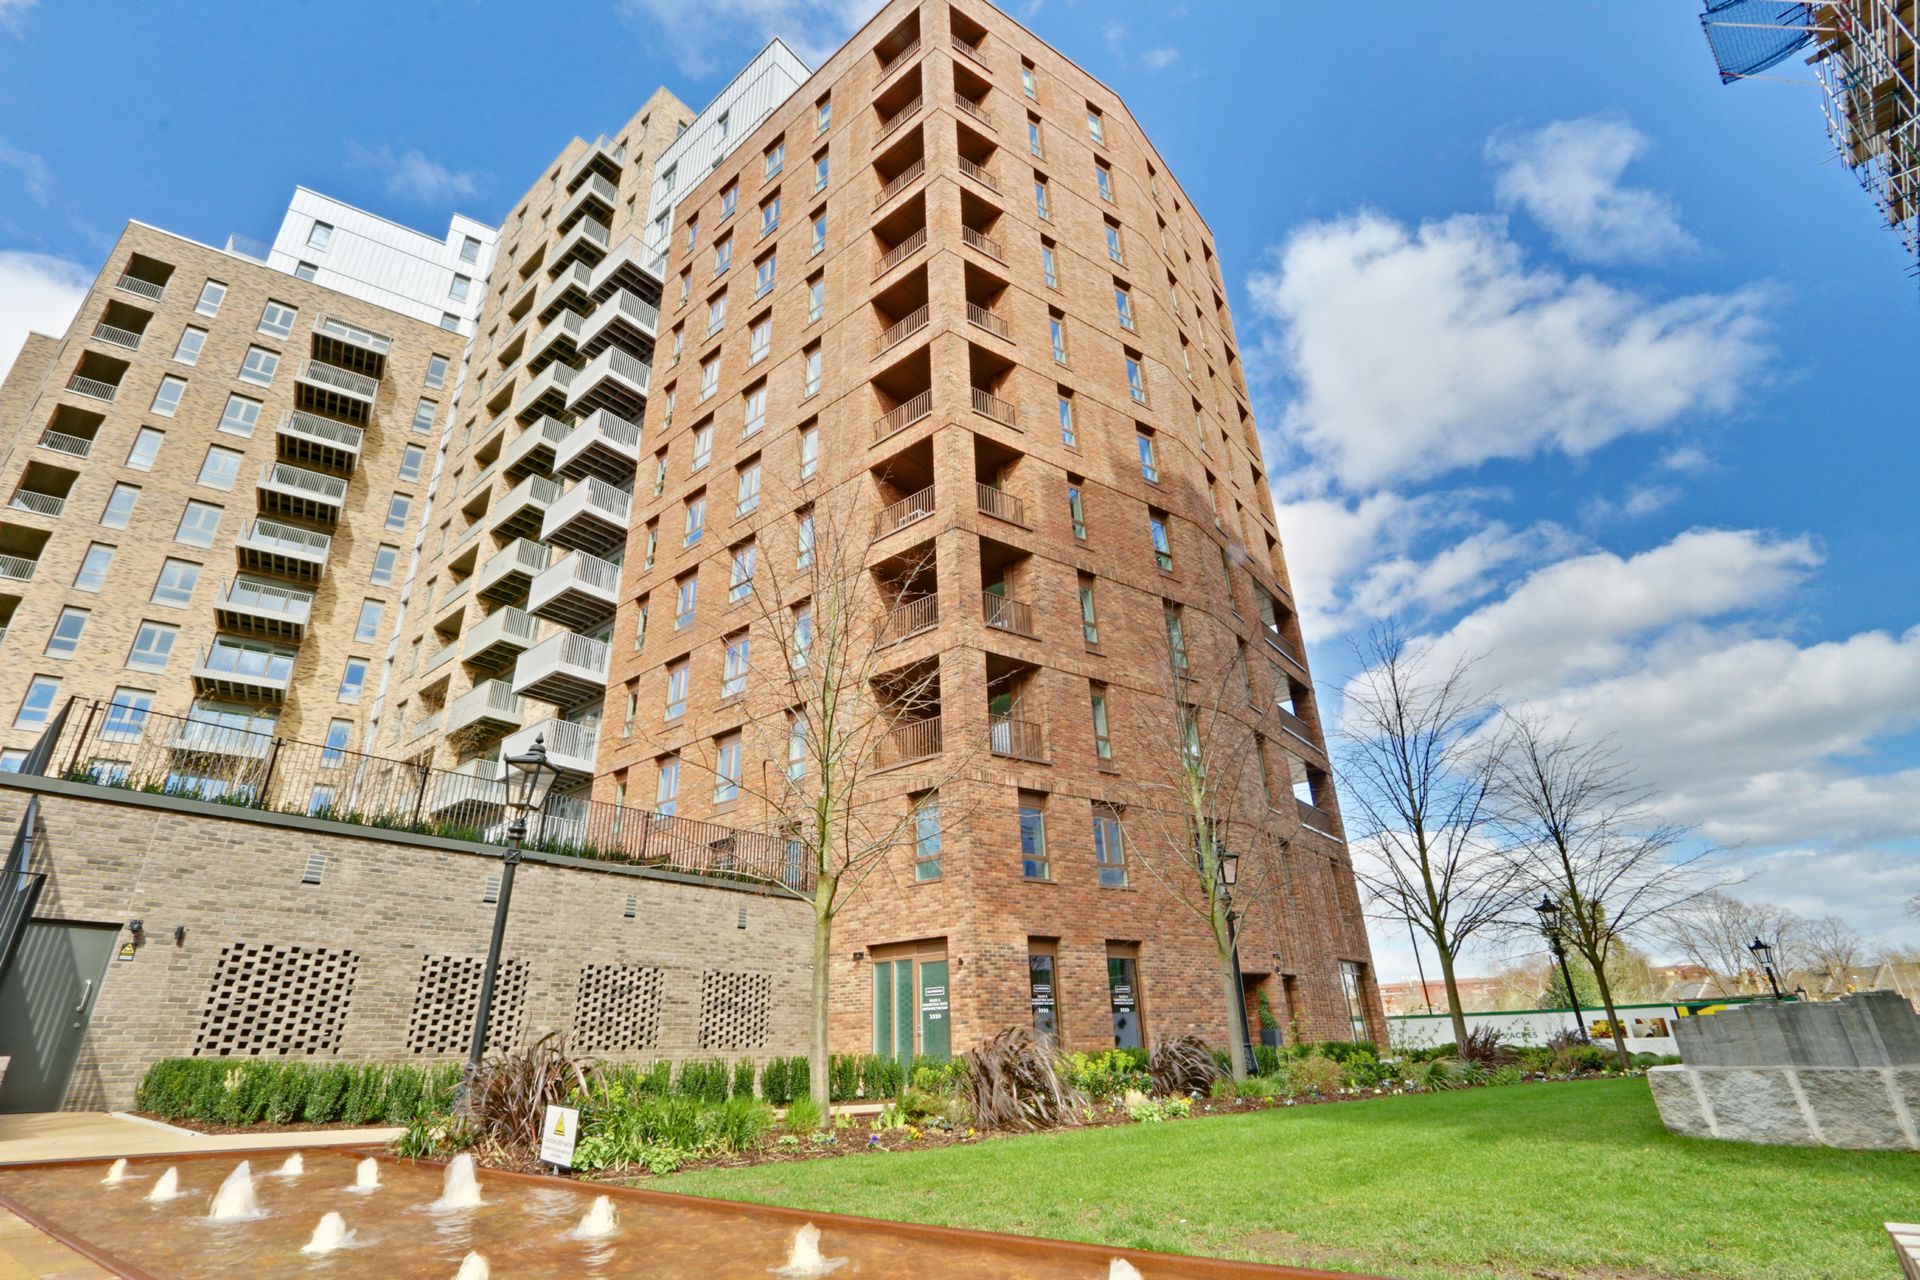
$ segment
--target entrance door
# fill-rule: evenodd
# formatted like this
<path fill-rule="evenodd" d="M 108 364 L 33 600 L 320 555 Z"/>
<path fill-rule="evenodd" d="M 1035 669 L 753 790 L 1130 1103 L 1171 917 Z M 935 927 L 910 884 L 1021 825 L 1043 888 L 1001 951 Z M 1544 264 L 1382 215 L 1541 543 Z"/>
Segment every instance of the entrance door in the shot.
<path fill-rule="evenodd" d="M 0 1113 L 57 1111 L 63 1102 L 118 932 L 118 926 L 35 920 L 27 926 L 10 969 L 0 984 L 0 1057 L 10 1058 L 0 1085 Z"/>

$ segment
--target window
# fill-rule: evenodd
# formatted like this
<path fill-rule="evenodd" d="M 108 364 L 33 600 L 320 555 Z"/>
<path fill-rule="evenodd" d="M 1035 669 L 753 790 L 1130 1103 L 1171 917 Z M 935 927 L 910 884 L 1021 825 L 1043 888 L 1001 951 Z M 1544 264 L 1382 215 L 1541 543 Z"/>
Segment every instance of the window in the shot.
<path fill-rule="evenodd" d="M 796 547 L 796 568 L 807 568 L 813 563 L 815 535 L 814 528 L 814 511 L 809 507 L 797 516 Z"/>
<path fill-rule="evenodd" d="M 745 692 L 749 666 L 750 640 L 748 633 L 742 632 L 726 640 L 726 644 L 720 695 L 723 699 L 737 696 Z"/>
<path fill-rule="evenodd" d="M 1093 840 L 1099 885 L 1103 887 L 1125 888 L 1128 883 L 1124 846 L 1124 834 L 1119 812 L 1109 805 L 1095 803 L 1093 807 Z"/>
<path fill-rule="evenodd" d="M 1111 261 L 1121 265 L 1125 265 L 1125 257 L 1121 239 L 1121 229 L 1117 223 L 1109 221 L 1105 227 L 1105 233 L 1108 255 Z"/>
<path fill-rule="evenodd" d="M 352 721 L 337 718 L 330 720 L 321 761 L 322 767 L 337 767 L 343 762 L 347 746 L 350 740 Z"/>
<path fill-rule="evenodd" d="M 410 513 L 412 499 L 405 494 L 394 493 L 391 498 L 385 522 L 385 529 L 396 531 L 404 529 Z"/>
<path fill-rule="evenodd" d="M 383 603 L 376 599 L 365 599 L 358 617 L 355 634 L 356 641 L 371 642 L 377 639 L 384 609 Z"/>
<path fill-rule="evenodd" d="M 685 251 L 690 253 L 697 248 L 699 237 L 699 222 L 697 217 L 689 219 L 685 231 Z"/>
<path fill-rule="evenodd" d="M 1036 71 L 1033 65 L 1023 61 L 1020 75 L 1023 94 L 1028 98 L 1037 101 L 1037 80 Z"/>
<path fill-rule="evenodd" d="M 323 251 L 329 247 L 334 228 L 328 223 L 316 221 L 310 228 L 307 244 L 312 249 Z"/>
<path fill-rule="evenodd" d="M 738 183 L 731 183 L 721 192 L 721 199 L 720 218 L 725 219 L 736 211 L 738 202 Z"/>
<path fill-rule="evenodd" d="M 713 271 L 714 277 L 722 274 L 730 267 L 732 259 L 733 243 L 733 236 L 727 236 L 715 245 Z"/>
<path fill-rule="evenodd" d="M 391 544 L 379 544 L 370 576 L 371 583 L 375 585 L 386 585 L 391 583 L 397 563 L 399 548 Z"/>
<path fill-rule="evenodd" d="M 176 362 L 191 366 L 196 365 L 207 335 L 206 330 L 189 326 L 183 329 L 172 358 Z"/>
<path fill-rule="evenodd" d="M 1109 763 L 1113 757 L 1109 726 L 1108 701 L 1105 686 L 1094 685 L 1091 694 L 1091 716 L 1097 760 Z"/>
<path fill-rule="evenodd" d="M 125 665 L 140 670 L 161 671 L 167 667 L 178 633 L 175 626 L 144 620 L 140 625 Z"/>
<path fill-rule="evenodd" d="M 816 254 L 822 252 L 826 248 L 828 229 L 827 211 L 823 210 L 813 216 L 811 222 L 811 242 L 810 253 Z"/>
<path fill-rule="evenodd" d="M 757 546 L 749 542 L 734 549 L 729 584 L 729 602 L 734 603 L 745 599 L 752 594 L 757 561 Z"/>
<path fill-rule="evenodd" d="M 1044 158 L 1044 147 L 1041 121 L 1037 116 L 1029 115 L 1028 119 L 1029 153 L 1036 158 Z"/>
<path fill-rule="evenodd" d="M 115 484 L 100 520 L 102 526 L 112 528 L 127 528 L 141 492 L 138 487 L 125 484 Z"/>
<path fill-rule="evenodd" d="M 150 407 L 150 411 L 158 416 L 171 417 L 176 414 L 187 386 L 186 380 L 175 376 L 169 375 L 163 377 Z"/>
<path fill-rule="evenodd" d="M 659 496 L 664 492 L 669 474 L 669 451 L 663 448 L 656 456 L 655 479 L 653 487 L 653 496 Z"/>
<path fill-rule="evenodd" d="M 695 428 L 691 436 L 693 453 L 691 472 L 697 472 L 705 468 L 711 460 L 713 428 L 710 422 Z"/>
<path fill-rule="evenodd" d="M 769 180 L 776 176 L 782 171 L 784 163 L 784 141 L 782 140 L 770 147 L 765 154 L 763 180 Z"/>
<path fill-rule="evenodd" d="M 817 342 L 803 352 L 803 397 L 810 397 L 820 392 L 821 380 L 821 368 L 822 348 Z"/>
<path fill-rule="evenodd" d="M 87 610 L 69 607 L 61 609 L 44 649 L 47 656 L 69 658 L 76 652 L 80 640 L 90 616 Z"/>
<path fill-rule="evenodd" d="M 727 803 L 738 799 L 743 765 L 742 736 L 736 733 L 717 740 L 715 755 L 715 780 L 714 803 Z"/>
<path fill-rule="evenodd" d="M 449 357 L 437 354 L 430 356 L 425 377 L 425 385 L 431 388 L 438 389 L 444 386 L 449 367 Z"/>
<path fill-rule="evenodd" d="M 766 416 L 767 390 L 766 385 L 763 381 L 745 393 L 743 397 L 743 438 L 755 435 L 764 427 Z"/>
<path fill-rule="evenodd" d="M 14 724 L 15 728 L 32 728 L 45 725 L 60 688 L 60 680 L 46 676 L 35 676 L 30 683 L 17 710 Z"/>
<path fill-rule="evenodd" d="M 223 283 L 209 279 L 203 286 L 195 305 L 195 313 L 210 318 L 217 317 L 227 291 L 227 286 Z"/>
<path fill-rule="evenodd" d="M 307 281 L 316 281 L 318 269 L 316 264 L 302 260 L 296 263 L 295 275 L 299 279 Z"/>
<path fill-rule="evenodd" d="M 1370 1040 L 1365 1018 L 1365 1003 L 1363 997 L 1363 966 L 1356 961 L 1340 961 L 1341 985 L 1349 1020 L 1350 1033 L 1355 1043 Z"/>
<path fill-rule="evenodd" d="M 1041 253 L 1044 281 L 1047 287 L 1057 289 L 1059 285 L 1056 268 L 1057 264 L 1056 248 L 1051 241 L 1042 240 Z"/>
<path fill-rule="evenodd" d="M 1052 352 L 1052 357 L 1056 363 L 1066 364 L 1068 359 L 1065 336 L 1064 317 L 1060 312 L 1051 312 L 1049 318 L 1049 328 Z"/>
<path fill-rule="evenodd" d="M 424 461 L 424 448 L 418 445 L 410 444 L 405 447 L 398 475 L 399 480 L 403 482 L 418 481 Z"/>
<path fill-rule="evenodd" d="M 1083 541 L 1087 540 L 1087 529 L 1084 511 L 1084 503 L 1081 486 L 1071 483 L 1068 488 L 1068 504 L 1073 534 L 1076 540 Z"/>
<path fill-rule="evenodd" d="M 190 562 L 169 558 L 164 561 L 151 595 L 151 602 L 175 606 L 185 606 L 191 603 L 201 566 Z"/>
<path fill-rule="evenodd" d="M 1168 531 L 1167 516 L 1163 513 L 1149 510 L 1150 536 L 1157 566 L 1163 571 L 1172 572 L 1173 560 Z"/>
<path fill-rule="evenodd" d="M 367 662 L 364 658 L 350 657 L 346 662 L 337 696 L 340 701 L 349 703 L 358 702 L 365 682 Z"/>
<path fill-rule="evenodd" d="M 1050 219 L 1050 210 L 1048 184 L 1045 177 L 1036 173 L 1033 185 L 1036 215 L 1043 220 Z"/>
<path fill-rule="evenodd" d="M 221 432 L 250 439 L 258 422 L 262 407 L 261 402 L 235 394 L 230 394 L 218 425 Z"/>
<path fill-rule="evenodd" d="M 914 804 L 914 841 L 915 881 L 921 882 L 939 879 L 941 875 L 941 851 L 942 837 L 938 797 L 930 794 L 920 797 Z"/>
<path fill-rule="evenodd" d="M 790 665 L 795 671 L 807 667 L 813 639 L 813 613 L 811 604 L 801 606 L 794 611 L 793 642 L 794 649 L 790 659 Z"/>
<path fill-rule="evenodd" d="M 778 228 L 781 214 L 781 198 L 777 195 L 761 204 L 760 236 L 765 236 Z"/>
<path fill-rule="evenodd" d="M 460 317 L 452 313 L 443 312 L 439 322 L 441 328 L 451 331 L 458 331 L 460 324 Z"/>
<path fill-rule="evenodd" d="M 423 398 L 417 403 L 415 415 L 410 425 L 413 432 L 420 434 L 430 434 L 437 413 L 438 401 Z"/>
<path fill-rule="evenodd" d="M 136 437 L 125 464 L 129 468 L 144 471 L 150 470 L 164 442 L 164 433 L 156 429 L 141 426 L 137 432 Z"/>
<path fill-rule="evenodd" d="M 267 335 L 282 338 L 288 337 L 297 317 L 297 310 L 277 301 L 270 300 L 266 303 L 257 326 L 258 331 Z"/>
<path fill-rule="evenodd" d="M 792 712 L 789 716 L 786 775 L 789 783 L 798 783 L 804 778 L 809 754 L 807 721 L 803 714 Z"/>
<path fill-rule="evenodd" d="M 823 134 L 831 128 L 832 106 L 830 97 L 822 97 L 816 105 L 816 134 Z"/>
<path fill-rule="evenodd" d="M 641 596 L 636 605 L 633 648 L 636 653 L 644 649 L 649 612 L 649 597 Z"/>
<path fill-rule="evenodd" d="M 825 150 L 815 156 L 815 166 L 814 189 L 816 193 L 824 190 L 829 185 L 830 177 L 830 156 Z"/>
<path fill-rule="evenodd" d="M 714 394 L 717 390 L 719 374 L 719 359 L 717 355 L 702 363 L 701 372 L 700 400 L 703 402 Z"/>
<path fill-rule="evenodd" d="M 262 386 L 268 386 L 272 384 L 280 358 L 276 352 L 257 346 L 250 346 L 237 376 L 242 380 Z"/>
<path fill-rule="evenodd" d="M 455 274 L 450 282 L 449 297 L 454 301 L 466 301 L 470 293 L 472 282 L 471 278 L 465 275 Z"/>
<path fill-rule="evenodd" d="M 676 630 L 683 629 L 692 624 L 697 609 L 698 579 L 697 573 L 692 573 L 678 580 L 676 584 Z"/>
<path fill-rule="evenodd" d="M 116 549 L 104 544 L 94 543 L 89 545 L 73 584 L 74 589 L 96 593 L 103 589 Z"/>
<path fill-rule="evenodd" d="M 482 243 L 477 238 L 470 236 L 464 236 L 459 252 L 459 257 L 462 262 L 470 264 L 477 263 Z"/>
<path fill-rule="evenodd" d="M 1110 204 L 1115 200 L 1111 167 L 1103 161 L 1096 161 L 1095 168 L 1096 187 L 1100 198 Z"/>
<path fill-rule="evenodd" d="M 667 684 L 663 720 L 670 721 L 685 715 L 690 664 L 690 659 L 682 659 L 667 668 Z"/>
<path fill-rule="evenodd" d="M 770 254 L 756 264 L 755 299 L 762 298 L 774 288 L 777 271 L 777 254 Z"/>
<path fill-rule="evenodd" d="M 706 494 L 702 491 L 689 497 L 686 502 L 683 546 L 694 546 L 703 538 L 706 503 Z"/>
<path fill-rule="evenodd" d="M 770 351 L 772 320 L 770 313 L 753 322 L 749 331 L 749 345 L 748 366 L 751 367 L 767 357 Z"/>
<path fill-rule="evenodd" d="M 1061 387 L 1058 397 L 1058 416 L 1062 443 L 1070 447 L 1077 445 L 1071 393 Z"/>
<path fill-rule="evenodd" d="M 142 735 L 154 696 L 151 692 L 123 687 L 116 687 L 106 717 L 102 725 L 102 735 L 120 740 L 137 739 Z"/>
<path fill-rule="evenodd" d="M 1189 667 L 1189 659 L 1185 641 L 1182 612 L 1179 604 L 1167 603 L 1162 607 L 1171 663 L 1176 671 L 1185 672 Z"/>
<path fill-rule="evenodd" d="M 1153 439 L 1152 435 L 1144 431 L 1137 433 L 1136 440 L 1140 469 L 1143 479 L 1151 483 L 1157 483 L 1159 479 Z"/>
<path fill-rule="evenodd" d="M 691 273 L 690 269 L 682 272 L 680 276 L 678 298 L 680 305 L 685 305 L 689 299 L 691 287 Z M 675 356 L 678 356 L 678 346 L 676 341 Z M 676 340 L 679 335 L 676 330 Z"/>
<path fill-rule="evenodd" d="M 707 321 L 706 335 L 710 337 L 719 332 L 724 326 L 727 313 L 728 297 L 724 291 L 709 300 L 709 311 Z"/>
<path fill-rule="evenodd" d="M 808 325 L 819 321 L 824 313 L 824 297 L 825 285 L 824 274 L 812 278 L 808 285 Z"/>
<path fill-rule="evenodd" d="M 1140 357 L 1132 352 L 1126 352 L 1124 356 L 1127 381 L 1131 398 L 1136 402 L 1144 404 L 1149 403 L 1144 381 L 1144 375 Z"/>
<path fill-rule="evenodd" d="M 186 504 L 174 536 L 175 541 L 188 545 L 203 547 L 210 546 L 214 541 L 223 512 L 219 506 L 190 499 Z"/>
<path fill-rule="evenodd" d="M 661 758 L 657 766 L 657 778 L 655 810 L 662 815 L 671 816 L 677 811 L 677 798 L 679 789 L 680 761 L 678 756 L 667 756 Z"/>
<path fill-rule="evenodd" d="M 1130 291 L 1123 285 L 1116 282 L 1114 293 L 1116 312 L 1121 326 L 1132 332 L 1136 329 L 1131 301 Z"/>
<path fill-rule="evenodd" d="M 662 416 L 662 428 L 670 428 L 674 421 L 677 398 L 677 389 L 669 386 L 664 396 L 664 412 Z"/>
<path fill-rule="evenodd" d="M 225 490 L 231 490 L 238 475 L 243 455 L 238 451 L 210 445 L 197 480 L 200 485 Z"/>
<path fill-rule="evenodd" d="M 819 452 L 819 431 L 817 426 L 809 425 L 800 431 L 800 477 L 803 481 L 812 478 L 817 472 Z"/>
<path fill-rule="evenodd" d="M 1079 580 L 1079 596 L 1084 642 L 1093 647 L 1099 644 L 1099 635 L 1095 599 L 1095 579 L 1089 575 L 1080 575 Z"/>
<path fill-rule="evenodd" d="M 755 460 L 739 468 L 737 476 L 737 514 L 744 515 L 756 510 L 759 504 L 761 491 L 761 466 L 759 460 Z"/>
<path fill-rule="evenodd" d="M 1097 145 L 1105 145 L 1103 115 L 1096 109 L 1089 107 L 1087 113 L 1087 121 L 1090 140 Z"/>
<path fill-rule="evenodd" d="M 1021 793 L 1018 814 L 1023 877 L 1044 880 L 1050 878 L 1045 831 L 1044 798 L 1030 793 Z"/>

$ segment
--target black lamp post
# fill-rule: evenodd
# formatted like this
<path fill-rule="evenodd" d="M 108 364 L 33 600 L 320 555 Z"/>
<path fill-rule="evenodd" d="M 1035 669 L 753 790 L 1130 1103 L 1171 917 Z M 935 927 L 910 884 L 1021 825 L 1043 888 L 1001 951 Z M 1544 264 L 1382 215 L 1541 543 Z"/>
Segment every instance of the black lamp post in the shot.
<path fill-rule="evenodd" d="M 508 839 L 490 943 L 484 969 L 463 1092 L 479 1070 L 489 1030 L 491 1010 L 516 870 L 521 860 L 528 815 L 542 809 L 558 773 L 548 761 L 543 735 L 538 735 L 528 752 L 506 757 L 503 770 L 504 806 L 509 816 Z"/>
<path fill-rule="evenodd" d="M 1576 1038 L 1582 1041 L 1587 1039 L 1579 998 L 1570 973 L 1561 928 L 1561 907 L 1551 897 L 1543 892 L 1542 900 L 1535 908 L 1541 919 L 1541 928 L 1559 968 L 1573 1012 Z"/>
<path fill-rule="evenodd" d="M 1236 1026 L 1230 1029 L 1238 1033 L 1245 1071 L 1249 1075 L 1258 1075 L 1258 1061 L 1252 1046 L 1245 1009 L 1245 994 L 1237 941 L 1237 915 L 1232 906 L 1232 894 L 1237 881 L 1238 855 L 1223 845 L 1215 844 L 1217 892 L 1226 909 L 1226 918 L 1237 1004 L 1234 1011 Z"/>
<path fill-rule="evenodd" d="M 1765 974 L 1772 994 L 1775 999 L 1785 998 L 1778 981 L 1773 964 L 1773 948 L 1756 935 L 1748 947 Z"/>

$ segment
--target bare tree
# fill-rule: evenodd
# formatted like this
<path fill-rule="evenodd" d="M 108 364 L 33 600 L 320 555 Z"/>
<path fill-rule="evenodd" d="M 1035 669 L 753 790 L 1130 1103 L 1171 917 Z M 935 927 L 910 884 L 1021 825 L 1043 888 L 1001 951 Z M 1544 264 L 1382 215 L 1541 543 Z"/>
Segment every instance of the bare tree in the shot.
<path fill-rule="evenodd" d="M 811 1094 L 824 1108 L 830 1099 L 829 991 L 835 920 L 871 877 L 888 866 L 890 854 L 913 843 L 917 824 L 952 825 L 961 796 L 941 789 L 960 778 L 971 756 L 964 742 L 943 739 L 938 659 L 903 664 L 896 645 L 938 619 L 932 545 L 875 563 L 875 541 L 883 532 L 861 505 L 858 485 L 819 491 L 804 485 L 789 498 L 794 520 L 761 526 L 757 540 L 733 547 L 729 602 L 746 605 L 749 626 L 729 639 L 722 696 L 742 698 L 758 750 L 720 743 L 702 763 L 715 780 L 717 796 L 732 791 L 760 807 L 769 828 L 787 841 L 790 891 L 810 904 L 814 918 L 809 1050 Z M 742 766 L 746 758 L 764 762 L 757 775 Z"/>
<path fill-rule="evenodd" d="M 1920 919 L 1920 894 L 1914 894 L 1906 903 L 1906 913 L 1911 916 Z"/>
<path fill-rule="evenodd" d="M 1845 990 L 1852 971 L 1865 963 L 1868 955 L 1866 943 L 1859 933 L 1838 916 L 1828 915 L 1806 924 L 1804 932 L 1805 967 L 1825 977 L 1827 991 Z"/>
<path fill-rule="evenodd" d="M 1737 898 L 1717 890 L 1701 894 L 1663 915 L 1652 932 L 1687 960 L 1709 971 L 1718 994 L 1732 996 L 1754 990 L 1755 967 L 1749 944 L 1758 937 L 1772 945 L 1780 973 L 1801 967 L 1804 921 L 1788 909 L 1773 904 Z"/>
<path fill-rule="evenodd" d="M 1465 1043 L 1468 1027 L 1455 973 L 1459 952 L 1473 937 L 1511 917 L 1525 889 L 1485 839 L 1495 811 L 1491 801 L 1499 744 L 1482 733 L 1493 713 L 1468 691 L 1469 662 L 1462 660 L 1443 673 L 1430 672 L 1394 626 L 1376 627 L 1355 650 L 1364 670 L 1347 686 L 1341 733 L 1344 748 L 1337 763 L 1343 800 L 1358 829 L 1348 835 L 1364 856 L 1356 861 L 1356 875 L 1383 917 L 1423 935 L 1437 955 L 1457 1043 Z"/>
<path fill-rule="evenodd" d="M 1608 962 L 1627 936 L 1647 929 L 1717 885 L 1706 882 L 1701 864 L 1707 853 L 1680 849 L 1686 830 L 1658 822 L 1607 743 L 1581 744 L 1570 731 L 1555 735 L 1541 720 L 1509 713 L 1507 743 L 1495 781 L 1513 874 L 1558 903 L 1562 938 L 1593 970 L 1622 1067 L 1631 1065 L 1608 976 Z"/>

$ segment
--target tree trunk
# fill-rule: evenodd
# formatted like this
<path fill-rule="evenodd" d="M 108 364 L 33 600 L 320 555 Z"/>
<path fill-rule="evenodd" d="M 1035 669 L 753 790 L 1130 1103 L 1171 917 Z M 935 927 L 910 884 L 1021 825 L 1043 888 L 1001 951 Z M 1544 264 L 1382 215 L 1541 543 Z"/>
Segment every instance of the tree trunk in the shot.
<path fill-rule="evenodd" d="M 1231 1076 L 1236 1083 L 1244 1081 L 1247 1077 L 1244 1048 L 1249 1038 L 1246 1031 L 1244 993 L 1235 969 L 1232 927 L 1224 918 L 1224 913 L 1216 903 L 1213 920 L 1218 964 L 1228 1015 L 1227 1032 L 1231 1042 L 1228 1048 Z"/>
<path fill-rule="evenodd" d="M 1616 1011 L 1603 961 L 1597 962 L 1591 957 L 1587 957 L 1594 973 L 1622 1071 L 1630 1069 L 1631 1063 L 1620 1021 Z"/>
<path fill-rule="evenodd" d="M 827 1117 L 830 1104 L 829 1000 L 833 913 L 829 905 L 831 897 L 816 896 L 811 994 L 809 1057 L 809 1091 L 812 1098 L 820 1107 L 823 1120 Z M 824 884 L 816 894 L 831 893 Z"/>
<path fill-rule="evenodd" d="M 1455 959 L 1450 947 L 1438 938 L 1434 938 L 1435 950 L 1442 972 L 1457 1054 L 1463 1048 L 1467 1038 L 1467 1028 L 1458 989 L 1455 973 Z"/>

